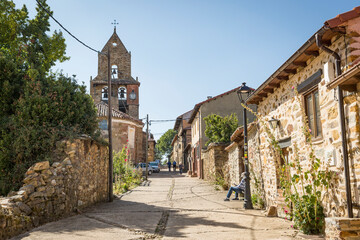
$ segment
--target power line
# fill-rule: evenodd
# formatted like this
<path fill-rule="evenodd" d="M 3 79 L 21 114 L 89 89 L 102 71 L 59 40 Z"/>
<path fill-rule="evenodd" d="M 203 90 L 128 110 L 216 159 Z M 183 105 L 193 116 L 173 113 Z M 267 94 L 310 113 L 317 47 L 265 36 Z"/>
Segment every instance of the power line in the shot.
<path fill-rule="evenodd" d="M 76 40 L 83 45 L 89 49 L 97 53 L 101 53 L 100 51 L 96 50 L 93 48 L 89 46 L 80 40 L 64 27 L 59 21 L 55 19 L 49 11 L 41 4 L 39 0 L 36 0 L 36 1 L 41 8 L 57 23 L 60 27 Z"/>
<path fill-rule="evenodd" d="M 153 135 L 163 135 L 165 132 L 161 133 L 150 133 Z"/>
<path fill-rule="evenodd" d="M 169 122 L 176 121 L 176 119 L 172 119 L 174 120 L 150 120 L 150 122 Z"/>

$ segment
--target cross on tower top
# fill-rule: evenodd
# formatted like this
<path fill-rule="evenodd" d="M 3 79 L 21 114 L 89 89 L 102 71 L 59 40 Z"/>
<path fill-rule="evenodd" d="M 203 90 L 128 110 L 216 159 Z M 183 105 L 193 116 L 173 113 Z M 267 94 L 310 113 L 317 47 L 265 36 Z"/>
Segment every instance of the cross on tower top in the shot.
<path fill-rule="evenodd" d="M 116 22 L 116 20 L 113 20 L 115 21 L 111 23 L 113 26 L 114 24 L 114 32 L 116 32 L 116 25 L 120 24 Z"/>

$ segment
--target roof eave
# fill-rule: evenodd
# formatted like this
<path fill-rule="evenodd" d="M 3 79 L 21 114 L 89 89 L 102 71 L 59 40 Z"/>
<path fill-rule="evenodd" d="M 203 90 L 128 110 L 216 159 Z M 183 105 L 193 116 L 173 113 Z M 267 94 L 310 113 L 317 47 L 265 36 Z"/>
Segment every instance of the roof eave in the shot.
<path fill-rule="evenodd" d="M 325 26 L 323 26 L 304 43 L 291 57 L 287 60 L 263 83 L 244 101 L 248 104 L 253 102 L 254 99 L 264 88 L 268 86 L 271 81 L 272 81 L 282 72 L 291 64 L 313 44 L 315 43 L 315 35 L 324 33 L 324 32 L 329 29 Z"/>
<path fill-rule="evenodd" d="M 346 90 L 350 90 L 354 89 L 354 85 L 355 85 L 360 82 L 360 63 L 358 63 L 347 71 L 337 77 L 329 83 L 327 85 L 328 89 L 333 89 L 337 87 L 338 86 L 342 87 L 342 89 Z"/>

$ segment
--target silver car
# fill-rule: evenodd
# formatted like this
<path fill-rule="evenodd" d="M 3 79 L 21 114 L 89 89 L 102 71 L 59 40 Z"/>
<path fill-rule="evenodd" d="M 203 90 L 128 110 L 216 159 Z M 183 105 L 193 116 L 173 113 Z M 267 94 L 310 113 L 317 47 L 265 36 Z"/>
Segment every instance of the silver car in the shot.
<path fill-rule="evenodd" d="M 136 167 L 137 169 L 141 168 L 143 173 L 144 176 L 146 172 L 146 164 L 144 163 L 139 163 Z M 154 170 L 148 163 L 148 175 L 151 175 L 154 171 Z"/>
<path fill-rule="evenodd" d="M 149 165 L 153 168 L 153 172 L 158 173 L 160 172 L 159 164 L 156 162 L 150 162 Z"/>

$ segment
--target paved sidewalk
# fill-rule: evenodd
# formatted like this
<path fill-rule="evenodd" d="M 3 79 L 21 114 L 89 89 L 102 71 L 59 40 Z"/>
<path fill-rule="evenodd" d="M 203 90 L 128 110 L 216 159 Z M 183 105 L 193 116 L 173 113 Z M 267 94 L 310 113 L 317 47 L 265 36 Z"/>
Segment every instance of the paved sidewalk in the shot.
<path fill-rule="evenodd" d="M 158 174 L 153 174 L 146 183 L 111 203 L 102 203 L 87 209 L 84 213 L 55 222 L 49 223 L 13 239 L 69 239 L 73 240 L 82 239 L 208 239 L 245 239 L 294 239 L 297 233 L 291 226 L 291 222 L 278 218 L 267 218 L 258 210 L 246 210 L 242 208 L 243 202 L 236 201 L 224 202 L 225 192 L 221 191 L 215 191 L 214 187 L 202 180 L 191 178 L 176 174 L 170 174 L 165 171 Z"/>

